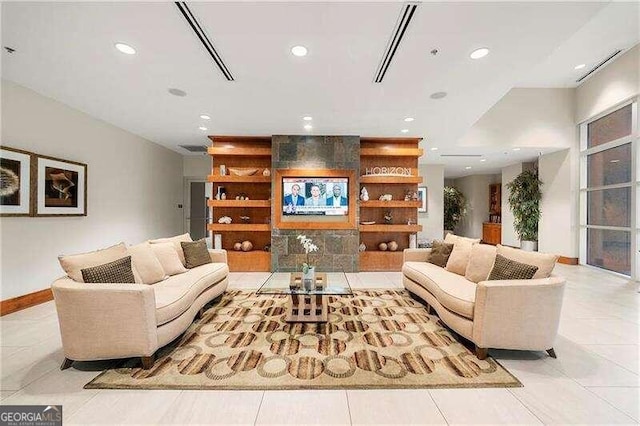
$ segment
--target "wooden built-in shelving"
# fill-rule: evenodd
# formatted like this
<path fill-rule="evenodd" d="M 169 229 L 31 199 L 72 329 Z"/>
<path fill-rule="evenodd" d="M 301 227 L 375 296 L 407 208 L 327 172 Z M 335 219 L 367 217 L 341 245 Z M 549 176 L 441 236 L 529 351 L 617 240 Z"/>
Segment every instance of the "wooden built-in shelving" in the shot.
<path fill-rule="evenodd" d="M 209 175 L 207 179 L 209 182 L 224 183 L 271 183 L 271 176 L 266 176 L 261 175 L 257 176 L 255 175 L 249 176 L 243 176 L 221 175 Z"/>
<path fill-rule="evenodd" d="M 363 184 L 418 184 L 423 182 L 423 178 L 419 176 L 392 176 L 370 175 L 360 176 L 360 183 Z"/>
<path fill-rule="evenodd" d="M 229 231 L 240 231 L 263 232 L 270 232 L 272 227 L 268 224 L 252 224 L 236 223 L 226 224 L 214 223 L 209 225 L 209 230 L 214 231 L 222 232 Z"/>
<path fill-rule="evenodd" d="M 403 250 L 399 250 L 394 252 L 388 251 L 384 251 L 373 250 L 359 253 L 360 268 L 362 271 L 365 266 L 367 271 L 399 271 L 402 269 L 403 257 Z"/>
<path fill-rule="evenodd" d="M 259 272 L 270 271 L 271 267 L 271 253 L 264 251 L 260 248 L 256 249 L 254 246 L 254 250 L 246 252 L 241 251 L 227 250 L 227 255 L 230 271 L 235 272 Z"/>
<path fill-rule="evenodd" d="M 394 232 L 402 232 L 413 233 L 418 232 L 422 230 L 422 225 L 417 225 L 385 224 L 362 225 L 362 223 L 359 227 L 359 231 L 365 233 L 369 233 L 373 232 L 377 233 Z"/>
<path fill-rule="evenodd" d="M 222 208 L 220 207 L 235 208 L 270 208 L 271 204 L 271 200 L 237 200 L 208 200 L 208 206 Z"/>
<path fill-rule="evenodd" d="M 423 150 L 420 148 L 407 148 L 389 147 L 385 146 L 378 148 L 361 148 L 360 153 L 361 157 L 373 156 L 376 157 L 413 157 L 417 158 L 423 155 Z"/>
<path fill-rule="evenodd" d="M 414 201 L 394 200 L 390 201 L 372 200 L 367 201 L 360 201 L 360 208 L 381 208 L 379 207 L 388 208 L 394 207 L 397 208 L 416 208 L 420 207 L 421 203 L 420 201 Z"/>
<path fill-rule="evenodd" d="M 239 147 L 235 148 L 227 147 L 208 147 L 208 153 L 213 156 L 239 156 L 262 157 L 271 157 L 271 148 L 269 147 L 243 148 Z"/>

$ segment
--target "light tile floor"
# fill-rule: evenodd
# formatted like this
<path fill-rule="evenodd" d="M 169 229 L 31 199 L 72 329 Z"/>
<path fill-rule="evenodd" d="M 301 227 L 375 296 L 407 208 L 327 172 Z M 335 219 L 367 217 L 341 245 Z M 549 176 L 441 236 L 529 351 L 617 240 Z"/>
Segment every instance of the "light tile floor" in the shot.
<path fill-rule="evenodd" d="M 110 363 L 78 363 L 76 367 L 61 372 L 58 368 L 63 358 L 54 303 L 47 303 L 0 318 L 0 404 L 63 404 L 65 424 L 451 424 L 525 424 L 556 423 L 636 424 L 640 422 L 639 353 L 640 296 L 638 284 L 604 272 L 585 267 L 558 265 L 555 272 L 568 278 L 559 333 L 555 348 L 559 359 L 550 359 L 544 352 L 490 351 L 491 355 L 522 381 L 524 388 L 494 389 L 268 391 L 157 391 L 85 390 L 81 387 Z M 353 288 L 389 287 L 401 289 L 401 273 L 348 273 Z M 254 289 L 269 276 L 264 273 L 233 273 L 230 277 L 230 288 Z"/>

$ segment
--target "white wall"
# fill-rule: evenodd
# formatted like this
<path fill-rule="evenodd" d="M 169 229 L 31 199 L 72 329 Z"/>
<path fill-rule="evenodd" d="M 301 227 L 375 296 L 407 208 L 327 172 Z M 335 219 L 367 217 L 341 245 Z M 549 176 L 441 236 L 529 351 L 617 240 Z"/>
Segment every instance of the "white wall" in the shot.
<path fill-rule="evenodd" d="M 1 300 L 48 288 L 54 279 L 63 275 L 56 256 L 93 250 L 120 242 L 136 243 L 149 238 L 174 235 L 182 231 L 182 212 L 176 205 L 182 202 L 182 156 L 172 151 L 113 126 L 25 88 L 2 80 L 2 144 L 40 154 L 88 163 L 88 216 L 51 218 L 7 217 L 0 219 Z"/>
<path fill-rule="evenodd" d="M 577 88 L 576 101 L 575 123 L 580 123 L 609 109 L 624 101 L 640 94 L 640 44 L 633 48 L 587 80 Z"/>
<path fill-rule="evenodd" d="M 418 213 L 418 224 L 422 225 L 423 229 L 418 235 L 418 239 L 442 239 L 444 226 L 443 215 L 444 208 L 443 203 L 444 173 L 444 165 L 426 165 L 422 164 L 419 168 L 419 175 L 423 177 L 423 182 L 421 186 L 427 186 L 427 213 Z"/>
<path fill-rule="evenodd" d="M 454 186 L 462 192 L 467 202 L 467 214 L 458 225 L 455 231 L 457 235 L 473 238 L 482 238 L 482 233 L 483 223 L 489 221 L 489 186 L 494 183 L 499 183 L 501 179 L 496 179 L 496 175 L 472 175 L 461 178 L 455 179 Z"/>
<path fill-rule="evenodd" d="M 183 174 L 185 177 L 196 178 L 201 178 L 206 179 L 207 176 L 211 174 L 212 160 L 211 155 L 201 155 L 197 156 L 183 156 Z"/>
<path fill-rule="evenodd" d="M 514 218 L 512 211 L 510 209 L 507 201 L 509 193 L 506 185 L 512 181 L 523 171 L 523 167 L 522 163 L 519 163 L 502 168 L 502 178 L 501 215 L 502 222 L 501 231 L 501 243 L 504 245 L 519 247 L 520 246 L 520 242 L 513 226 Z"/>

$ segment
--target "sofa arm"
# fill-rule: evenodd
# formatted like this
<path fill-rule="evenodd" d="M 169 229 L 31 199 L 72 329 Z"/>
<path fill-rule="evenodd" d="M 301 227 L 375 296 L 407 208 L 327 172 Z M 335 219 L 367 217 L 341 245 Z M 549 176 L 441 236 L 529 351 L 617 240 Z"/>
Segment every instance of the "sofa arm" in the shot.
<path fill-rule="evenodd" d="M 223 263 L 227 264 L 228 263 L 227 256 L 227 251 L 223 249 L 208 249 L 212 262 L 217 263 Z"/>
<path fill-rule="evenodd" d="M 120 358 L 139 356 L 151 356 L 156 350 L 158 345 L 154 290 L 151 285 L 139 284 L 96 284 L 80 283 L 65 277 L 55 281 L 52 286 L 59 322 L 64 352 L 67 358 L 78 361 Z"/>
<path fill-rule="evenodd" d="M 417 249 L 404 249 L 403 254 L 403 262 L 414 261 L 421 262 L 425 262 L 429 259 L 432 248 L 419 248 Z"/>
<path fill-rule="evenodd" d="M 529 350 L 546 350 L 552 348 L 558 329 L 565 283 L 565 278 L 552 276 L 548 278 L 525 280 L 500 280 L 479 282 L 476 291 L 473 325 L 473 341 L 478 347 Z"/>

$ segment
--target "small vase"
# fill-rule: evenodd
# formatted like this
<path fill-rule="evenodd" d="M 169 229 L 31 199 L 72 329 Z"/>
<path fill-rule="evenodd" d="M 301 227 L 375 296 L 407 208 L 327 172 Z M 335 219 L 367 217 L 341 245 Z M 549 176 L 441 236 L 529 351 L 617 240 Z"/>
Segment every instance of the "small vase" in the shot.
<path fill-rule="evenodd" d="M 309 267 L 306 273 L 303 270 L 302 281 L 303 285 L 303 289 L 306 291 L 310 291 L 315 289 L 315 267 Z"/>

